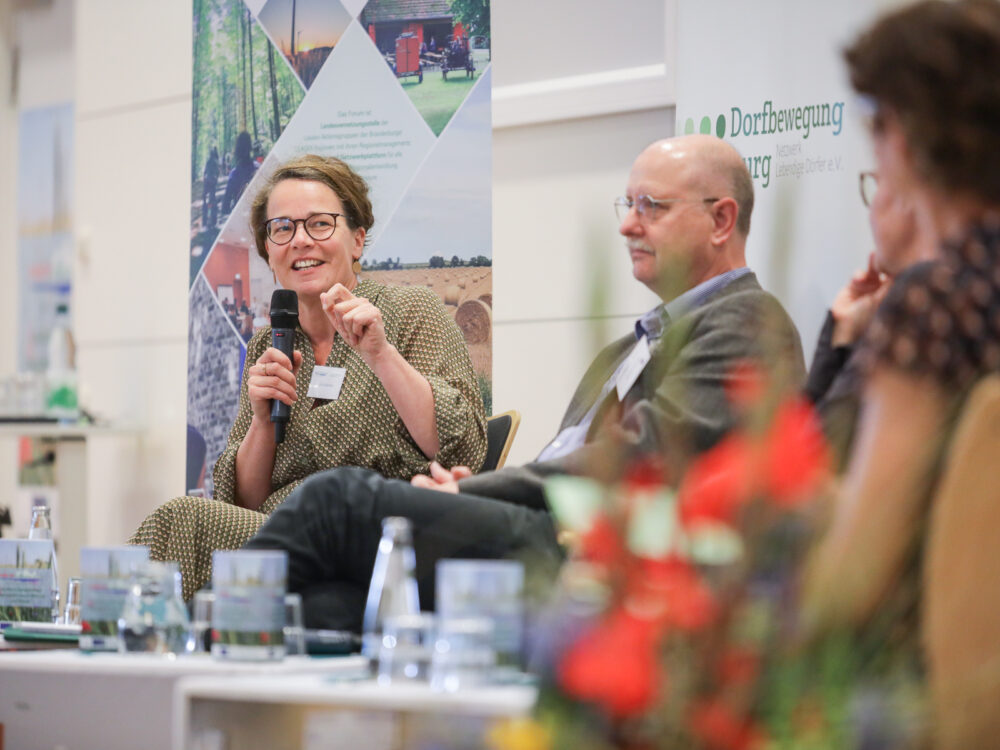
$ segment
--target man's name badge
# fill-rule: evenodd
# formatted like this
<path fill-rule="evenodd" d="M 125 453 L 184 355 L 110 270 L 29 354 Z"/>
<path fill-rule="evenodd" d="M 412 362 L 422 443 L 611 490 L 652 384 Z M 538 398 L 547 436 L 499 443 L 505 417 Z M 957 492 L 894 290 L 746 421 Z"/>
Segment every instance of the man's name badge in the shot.
<path fill-rule="evenodd" d="M 346 369 L 341 367 L 315 366 L 313 370 L 307 394 L 308 397 L 325 400 L 336 400 L 339 396 L 346 374 Z"/>
<path fill-rule="evenodd" d="M 651 358 L 650 349 L 647 336 L 643 336 L 636 344 L 625 360 L 621 363 L 616 372 L 615 377 L 616 390 L 619 401 L 623 400 L 625 396 L 632 387 Z"/>

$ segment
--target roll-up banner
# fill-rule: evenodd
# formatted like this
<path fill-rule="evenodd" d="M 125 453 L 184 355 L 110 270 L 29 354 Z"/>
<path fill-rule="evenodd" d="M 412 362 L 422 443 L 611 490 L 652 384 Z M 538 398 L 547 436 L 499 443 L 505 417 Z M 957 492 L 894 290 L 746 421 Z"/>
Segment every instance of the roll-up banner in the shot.
<path fill-rule="evenodd" d="M 364 253 L 362 277 L 390 284 L 425 285 L 440 296 L 463 330 L 486 404 L 490 410 L 492 318 L 490 4 L 483 0 L 194 0 L 189 329 L 187 491 L 212 494 L 211 467 L 224 446 L 236 412 L 247 343 L 257 328 L 268 324 L 268 305 L 276 283 L 266 263 L 256 254 L 248 221 L 251 201 L 260 183 L 281 163 L 304 152 L 335 156 L 347 161 L 369 183 L 375 218 Z"/>
<path fill-rule="evenodd" d="M 747 255 L 763 286 L 781 299 L 798 325 L 808 358 L 830 302 L 854 270 L 864 265 L 873 243 L 859 189 L 859 172 L 874 168 L 863 116 L 849 85 L 841 52 L 859 31 L 894 4 L 884 0 L 846 0 L 837 3 L 766 0 L 746 3 L 735 0 L 679 0 L 677 26 L 677 133 L 709 133 L 725 139 L 740 151 L 754 180 L 755 201 Z"/>

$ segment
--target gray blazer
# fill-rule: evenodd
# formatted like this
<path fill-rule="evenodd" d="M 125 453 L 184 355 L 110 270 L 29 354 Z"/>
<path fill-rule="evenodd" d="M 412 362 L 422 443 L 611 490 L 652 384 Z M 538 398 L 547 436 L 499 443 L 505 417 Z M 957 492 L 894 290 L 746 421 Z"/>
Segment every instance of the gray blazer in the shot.
<path fill-rule="evenodd" d="M 485 472 L 461 481 L 458 488 L 464 493 L 490 497 L 536 508 L 546 508 L 542 483 L 552 474 L 613 475 L 624 462 L 637 455 L 656 453 L 664 456 L 673 470 L 679 473 L 691 455 L 708 449 L 734 425 L 735 418 L 725 391 L 736 364 L 752 359 L 797 389 L 806 375 L 801 344 L 795 325 L 775 297 L 763 290 L 752 272 L 731 282 L 695 308 L 667 323 L 662 335 L 651 347 L 652 358 L 620 404 L 612 391 L 600 407 L 588 433 L 586 444 L 573 453 L 555 460 Z M 632 332 L 607 346 L 593 361 L 576 390 L 565 413 L 560 429 L 579 423 L 597 399 L 602 387 L 636 342 Z"/>

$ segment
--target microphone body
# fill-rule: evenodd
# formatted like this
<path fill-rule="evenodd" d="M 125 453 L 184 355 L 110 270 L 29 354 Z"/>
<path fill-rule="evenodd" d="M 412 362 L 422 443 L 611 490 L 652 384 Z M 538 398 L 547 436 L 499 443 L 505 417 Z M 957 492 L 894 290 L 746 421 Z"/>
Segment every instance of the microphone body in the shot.
<path fill-rule="evenodd" d="M 298 302 L 296 292 L 292 290 L 276 289 L 271 297 L 270 316 L 272 331 L 272 347 L 281 351 L 293 362 L 294 342 L 294 332 L 298 322 Z M 270 418 L 273 425 L 276 444 L 284 441 L 285 429 L 289 420 L 291 407 L 273 398 Z"/>

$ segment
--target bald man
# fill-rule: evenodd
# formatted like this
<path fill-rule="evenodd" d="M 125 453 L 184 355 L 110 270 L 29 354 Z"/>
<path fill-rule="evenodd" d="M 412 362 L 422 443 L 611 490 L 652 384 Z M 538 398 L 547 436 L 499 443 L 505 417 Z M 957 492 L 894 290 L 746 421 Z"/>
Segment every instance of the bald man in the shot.
<path fill-rule="evenodd" d="M 666 458 L 678 476 L 691 456 L 712 446 L 735 422 L 725 391 L 743 363 L 754 360 L 798 387 L 805 373 L 799 337 L 792 322 L 775 298 L 763 291 L 745 261 L 745 247 L 753 204 L 752 180 L 739 153 L 720 139 L 700 135 L 657 141 L 642 151 L 632 166 L 624 194 L 615 203 L 634 277 L 659 295 L 663 303 L 639 318 L 633 330 L 607 347 L 594 360 L 570 401 L 559 432 L 533 463 L 472 476 L 465 467 L 435 467 L 431 477 L 415 477 L 411 485 L 356 468 L 336 469 L 311 476 L 277 509 L 247 546 L 259 549 L 285 549 L 289 554 L 289 590 L 301 592 L 308 626 L 359 630 L 383 518 L 403 515 L 413 523 L 420 599 L 425 609 L 433 606 L 435 564 L 441 558 L 495 558 L 526 554 L 554 570 L 563 557 L 543 490 L 544 479 L 555 474 L 610 476 L 636 456 L 655 455 Z"/>

